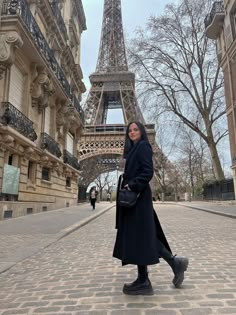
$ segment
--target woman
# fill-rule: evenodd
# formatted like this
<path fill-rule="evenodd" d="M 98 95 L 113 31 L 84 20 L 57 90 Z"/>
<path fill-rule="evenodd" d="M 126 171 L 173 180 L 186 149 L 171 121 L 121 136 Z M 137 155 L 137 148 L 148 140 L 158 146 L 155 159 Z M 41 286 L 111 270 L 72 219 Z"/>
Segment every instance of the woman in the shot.
<path fill-rule="evenodd" d="M 93 210 L 95 210 L 96 196 L 97 194 L 96 190 L 96 186 L 95 186 L 91 188 L 90 195 L 90 199 L 91 205 Z"/>
<path fill-rule="evenodd" d="M 125 170 L 123 177 L 122 187 L 134 191 L 139 195 L 138 200 L 135 206 L 131 208 L 120 207 L 117 203 L 116 223 L 117 233 L 113 256 L 121 260 L 123 265 L 130 264 L 137 264 L 138 276 L 136 280 L 129 284 L 124 284 L 123 293 L 131 295 L 153 295 L 152 285 L 148 277 L 147 266 L 158 263 L 161 256 L 170 266 L 174 273 L 173 283 L 178 289 L 184 280 L 184 272 L 187 268 L 188 264 L 188 259 L 184 257 L 173 256 L 157 216 L 153 208 L 152 199 L 152 195 L 149 183 L 153 175 L 152 149 L 147 136 L 144 126 L 139 122 L 130 122 L 127 128 L 124 151 L 124 158 L 126 159 Z"/>

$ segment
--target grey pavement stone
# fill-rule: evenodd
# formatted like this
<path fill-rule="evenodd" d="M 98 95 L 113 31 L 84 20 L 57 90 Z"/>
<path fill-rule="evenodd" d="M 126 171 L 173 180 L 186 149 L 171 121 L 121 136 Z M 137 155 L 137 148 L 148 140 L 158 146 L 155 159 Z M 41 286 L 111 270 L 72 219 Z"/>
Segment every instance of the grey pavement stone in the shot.
<path fill-rule="evenodd" d="M 218 306 L 223 307 L 224 305 L 224 300 L 223 302 L 211 300 L 209 301 L 202 301 L 198 302 L 199 306 L 209 307 L 213 307 Z"/>
<path fill-rule="evenodd" d="M 111 311 L 110 314 L 111 315 L 140 315 L 143 313 L 139 310 L 113 310 L 115 311 Z"/>
<path fill-rule="evenodd" d="M 209 308 L 195 308 L 193 309 L 185 310 L 181 310 L 182 315 L 205 315 L 212 314 L 213 312 L 213 310 Z"/>
<path fill-rule="evenodd" d="M 224 299 L 230 299 L 234 297 L 234 295 L 232 294 L 210 294 L 206 296 L 209 298 L 211 298 L 219 300 Z"/>
<path fill-rule="evenodd" d="M 221 314 L 228 314 L 235 315 L 236 313 L 236 308 L 223 308 L 221 309 L 220 310 Z"/>
<path fill-rule="evenodd" d="M 42 313 L 44 314 L 50 312 L 59 312 L 61 310 L 60 307 L 56 307 L 50 306 L 52 307 L 45 307 L 37 308 L 33 311 L 37 314 L 38 313 L 42 314 Z"/>
<path fill-rule="evenodd" d="M 163 308 L 178 309 L 186 307 L 186 308 L 190 307 L 190 303 L 186 302 L 177 302 L 173 303 L 162 303 L 161 305 Z"/>
<path fill-rule="evenodd" d="M 179 314 L 178 312 L 171 310 L 156 309 L 154 310 L 147 310 L 145 311 L 145 315 L 158 315 L 156 314 L 165 315 L 175 315 Z"/>
<path fill-rule="evenodd" d="M 82 311 L 87 311 L 92 309 L 92 306 L 90 305 L 76 305 L 74 306 L 66 306 L 64 307 L 64 311 L 68 311 L 73 312 L 80 311 L 84 310 Z"/>
<path fill-rule="evenodd" d="M 4 312 L 0 314 L 2 315 L 28 315 L 29 313 L 29 309 L 12 309 L 10 310 L 4 311 Z"/>
<path fill-rule="evenodd" d="M 144 309 L 148 309 L 153 308 L 157 305 L 154 303 L 147 303 L 144 302 L 140 303 L 128 303 L 127 306 L 129 308 Z"/>
<path fill-rule="evenodd" d="M 73 315 L 107 315 L 108 313 L 103 311 L 99 311 L 93 310 L 91 311 L 81 311 L 75 312 L 75 314 Z"/>
<path fill-rule="evenodd" d="M 22 305 L 22 307 L 34 307 L 45 306 L 49 304 L 49 301 L 39 301 L 35 302 L 27 302 Z"/>

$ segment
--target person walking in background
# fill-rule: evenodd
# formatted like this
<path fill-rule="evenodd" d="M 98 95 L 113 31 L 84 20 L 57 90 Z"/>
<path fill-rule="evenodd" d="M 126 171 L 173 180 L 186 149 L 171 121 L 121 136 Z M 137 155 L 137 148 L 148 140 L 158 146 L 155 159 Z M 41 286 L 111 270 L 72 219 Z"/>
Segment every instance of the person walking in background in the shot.
<path fill-rule="evenodd" d="M 90 195 L 90 199 L 91 205 L 93 210 L 95 210 L 96 196 L 97 195 L 96 190 L 96 186 L 94 186 L 91 188 Z"/>
<path fill-rule="evenodd" d="M 138 273 L 137 279 L 133 282 L 123 286 L 123 293 L 131 295 L 153 295 L 153 289 L 150 279 L 149 281 L 147 266 L 159 263 L 159 257 L 163 258 L 170 266 L 174 274 L 173 283 L 176 288 L 180 287 L 184 279 L 184 273 L 187 269 L 188 265 L 188 258 L 177 256 L 173 256 L 169 245 L 153 207 L 152 199 L 152 195 L 149 183 L 153 175 L 152 149 L 147 136 L 144 126 L 139 122 L 133 122 L 129 123 L 126 133 L 124 151 L 124 158 L 126 159 L 125 170 L 123 177 L 122 187 L 135 192 L 139 194 L 136 205 L 130 208 L 121 207 L 117 202 L 116 213 L 116 225 L 117 233 L 113 253 L 113 257 L 120 259 L 122 261 L 122 265 L 131 264 L 137 265 Z"/>
<path fill-rule="evenodd" d="M 108 191 L 107 196 L 107 201 L 111 201 L 111 195 Z"/>

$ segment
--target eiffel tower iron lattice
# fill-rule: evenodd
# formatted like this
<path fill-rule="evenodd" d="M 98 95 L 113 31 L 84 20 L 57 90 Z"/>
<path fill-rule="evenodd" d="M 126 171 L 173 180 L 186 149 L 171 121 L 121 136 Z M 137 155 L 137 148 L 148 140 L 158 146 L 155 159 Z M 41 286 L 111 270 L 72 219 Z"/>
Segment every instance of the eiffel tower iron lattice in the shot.
<path fill-rule="evenodd" d="M 123 112 L 124 120 L 125 124 L 132 120 L 138 120 L 145 123 L 141 112 L 137 104 L 135 93 L 135 76 L 133 72 L 128 71 L 128 67 L 126 55 L 123 31 L 121 7 L 121 0 L 104 0 L 104 6 L 103 19 L 100 46 L 97 64 L 95 73 L 90 75 L 91 88 L 87 99 L 85 111 L 86 123 L 94 125 L 101 124 L 106 124 L 108 109 L 121 108 Z"/>
<path fill-rule="evenodd" d="M 81 181 L 87 184 L 96 178 L 103 171 L 110 171 L 118 168 L 121 170 L 122 166 L 121 157 L 123 152 L 125 132 L 125 126 L 131 121 L 136 120 L 145 123 L 149 138 L 155 153 L 160 152 L 155 140 L 155 133 L 154 124 L 146 125 L 143 116 L 137 102 L 135 94 L 135 74 L 129 71 L 128 68 L 123 31 L 121 4 L 121 0 L 104 0 L 104 7 L 102 28 L 100 46 L 97 63 L 96 71 L 90 75 L 91 86 L 84 109 L 86 123 L 84 133 L 81 137 L 78 147 L 79 154 L 79 158 L 81 162 Z M 107 124 L 107 114 L 109 109 L 115 109 L 118 108 L 122 109 L 124 120 L 124 125 L 111 125 Z M 121 163 L 98 163 L 102 158 L 107 161 L 113 161 L 119 157 Z M 90 169 L 93 174 L 88 174 Z"/>

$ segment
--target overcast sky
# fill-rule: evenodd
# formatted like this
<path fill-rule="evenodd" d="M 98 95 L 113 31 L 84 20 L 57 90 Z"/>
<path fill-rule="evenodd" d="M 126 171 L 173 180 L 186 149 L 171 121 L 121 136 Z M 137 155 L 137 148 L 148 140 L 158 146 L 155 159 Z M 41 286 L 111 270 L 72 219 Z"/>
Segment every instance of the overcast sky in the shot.
<path fill-rule="evenodd" d="M 81 52 L 81 64 L 84 76 L 84 82 L 88 90 L 90 87 L 88 76 L 95 71 L 96 64 L 97 60 L 100 41 L 103 12 L 104 0 L 82 0 L 86 18 L 87 30 L 82 33 Z M 144 26 L 150 15 L 158 15 L 162 13 L 166 4 L 176 2 L 179 0 L 121 0 L 122 8 L 123 25 L 125 36 L 130 38 L 134 37 L 135 28 L 136 29 L 140 26 Z"/>

